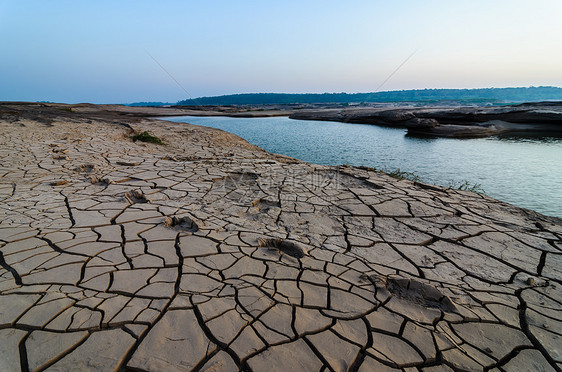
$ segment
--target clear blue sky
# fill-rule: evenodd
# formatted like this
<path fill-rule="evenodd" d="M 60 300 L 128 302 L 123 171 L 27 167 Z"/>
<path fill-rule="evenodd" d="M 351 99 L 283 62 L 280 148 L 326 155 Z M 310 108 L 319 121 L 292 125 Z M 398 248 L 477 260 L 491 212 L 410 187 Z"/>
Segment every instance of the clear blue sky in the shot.
<path fill-rule="evenodd" d="M 0 0 L 0 100 L 114 103 L 142 101 L 175 101 L 187 98 L 184 92 L 149 55 L 154 57 L 193 97 L 248 92 L 372 92 L 411 54 L 416 52 L 380 89 L 455 88 L 562 85 L 562 0 L 489 0 L 305 1 L 89 1 L 64 1 Z"/>

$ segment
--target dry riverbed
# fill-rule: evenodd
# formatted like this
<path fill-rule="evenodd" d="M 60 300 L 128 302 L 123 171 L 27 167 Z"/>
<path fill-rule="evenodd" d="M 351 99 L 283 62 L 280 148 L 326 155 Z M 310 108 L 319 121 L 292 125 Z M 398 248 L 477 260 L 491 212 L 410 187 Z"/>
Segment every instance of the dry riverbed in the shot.
<path fill-rule="evenodd" d="M 151 110 L 129 108 L 116 110 L 108 106 L 4 103 L 0 105 L 0 371 L 92 370 L 325 371 L 561 371 L 562 362 L 562 221 L 500 202 L 482 195 L 399 180 L 378 172 L 349 167 L 318 166 L 266 152 L 233 135 L 218 130 L 145 118 Z M 164 141 L 163 145 L 131 140 L 132 136 L 147 131 Z"/>

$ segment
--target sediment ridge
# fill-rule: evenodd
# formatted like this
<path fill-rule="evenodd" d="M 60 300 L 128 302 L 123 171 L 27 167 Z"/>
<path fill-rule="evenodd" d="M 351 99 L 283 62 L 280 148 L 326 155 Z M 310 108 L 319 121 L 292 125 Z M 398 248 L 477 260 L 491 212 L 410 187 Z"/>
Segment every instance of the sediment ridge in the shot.
<path fill-rule="evenodd" d="M 332 371 L 560 371 L 562 367 L 562 220 L 509 205 L 483 195 L 398 179 L 366 168 L 320 166 L 269 153 L 221 130 L 148 118 L 151 109 L 85 105 L 1 103 L 0 108 L 0 370 L 13 371 L 69 370 L 73 369 L 151 371 L 269 371 L 273 370 Z M 132 140 L 135 135 L 144 132 L 163 141 L 163 145 Z"/>

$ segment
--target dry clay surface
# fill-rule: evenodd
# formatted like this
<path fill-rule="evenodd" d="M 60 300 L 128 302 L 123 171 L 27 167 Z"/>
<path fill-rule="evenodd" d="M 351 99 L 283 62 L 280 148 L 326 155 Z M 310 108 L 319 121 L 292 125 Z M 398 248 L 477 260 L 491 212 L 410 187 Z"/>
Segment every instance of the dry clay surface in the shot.
<path fill-rule="evenodd" d="M 82 106 L 1 105 L 0 113 L 0 371 L 82 370 L 219 371 L 561 371 L 562 362 L 562 221 L 511 206 L 481 195 L 396 179 L 373 171 L 354 168 L 318 166 L 267 153 L 226 132 L 184 124 L 100 113 L 90 106 L 87 113 L 79 113 Z M 129 138 L 133 131 L 149 131 L 165 141 L 165 145 L 134 142 Z"/>

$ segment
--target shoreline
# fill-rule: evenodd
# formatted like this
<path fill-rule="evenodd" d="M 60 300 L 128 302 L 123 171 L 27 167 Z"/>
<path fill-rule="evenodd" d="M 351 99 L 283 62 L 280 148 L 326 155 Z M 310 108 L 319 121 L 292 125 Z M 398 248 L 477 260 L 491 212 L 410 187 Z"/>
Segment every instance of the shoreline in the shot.
<path fill-rule="evenodd" d="M 100 369 L 183 369 L 260 370 L 280 368 L 380 370 L 384 368 L 432 368 L 472 370 L 523 368 L 561 368 L 562 360 L 558 343 L 558 319 L 562 318 L 562 219 L 542 215 L 477 194 L 402 180 L 365 169 L 315 165 L 267 152 L 229 133 L 210 128 L 146 118 L 146 109 L 110 111 L 108 106 L 76 106 L 2 103 L 0 109 L 2 172 L 0 195 L 3 215 L 0 224 L 1 279 L 0 284 L 0 342 L 9 368 L 17 368 L 24 357 L 30 369 L 51 367 L 60 369 L 93 366 Z M 131 136 L 145 131 L 164 141 L 164 145 L 132 141 Z"/>
<path fill-rule="evenodd" d="M 415 181 L 421 181 L 455 189 L 459 188 L 483 193 L 496 199 L 551 216 L 562 217 L 561 200 L 556 190 L 557 178 L 557 170 L 546 165 L 540 171 L 533 165 L 545 159 L 550 159 L 550 164 L 554 164 L 560 156 L 555 152 L 543 153 L 544 149 L 541 140 L 529 145 L 526 140 L 511 136 L 509 142 L 501 137 L 483 141 L 467 139 L 441 140 L 434 138 L 429 141 L 419 141 L 418 137 L 404 136 L 404 130 L 397 128 L 384 129 L 376 126 L 360 125 L 348 128 L 345 123 L 330 122 L 334 125 L 313 121 L 303 122 L 305 129 L 299 123 L 286 118 L 281 119 L 239 120 L 231 117 L 224 116 L 216 118 L 184 117 L 167 119 L 176 122 L 186 122 L 224 130 L 237 135 L 267 150 L 298 158 L 311 163 L 336 166 L 346 164 L 357 167 L 368 167 Z M 471 159 L 478 153 L 490 152 L 491 157 L 498 146 L 503 149 L 502 153 L 508 155 L 504 158 L 499 158 L 491 164 L 482 159 L 478 163 Z M 350 141 L 334 141 L 329 147 L 317 141 L 323 137 L 324 127 L 335 136 L 342 136 L 355 139 Z M 388 165 L 378 157 L 395 158 L 406 152 L 413 154 L 414 158 L 394 161 Z M 516 167 L 517 171 L 512 169 L 511 181 L 490 169 L 511 169 L 510 166 Z M 526 154 L 521 164 L 510 161 L 511 157 L 520 155 L 523 150 Z M 437 152 L 430 156 L 426 153 L 429 149 L 426 143 L 436 143 Z M 450 159 L 450 154 L 444 148 L 454 151 L 456 163 L 438 159 Z M 533 178 L 526 177 L 525 169 L 534 169 Z M 325 154 L 336 154 L 342 152 L 348 155 L 334 158 Z M 365 141 L 363 146 L 354 144 L 355 140 Z M 383 144 L 387 144 L 389 151 L 381 152 Z M 270 130 L 278 131 L 275 137 L 270 137 Z M 534 151 L 524 150 L 529 146 L 534 146 Z M 461 173 L 464 167 L 471 173 Z M 417 143 L 417 147 L 413 151 L 410 147 Z M 374 147 L 368 144 L 374 140 Z M 553 138 L 555 144 L 560 142 Z M 395 147 L 403 144 L 403 148 Z M 535 191 L 530 192 L 529 186 Z"/>

